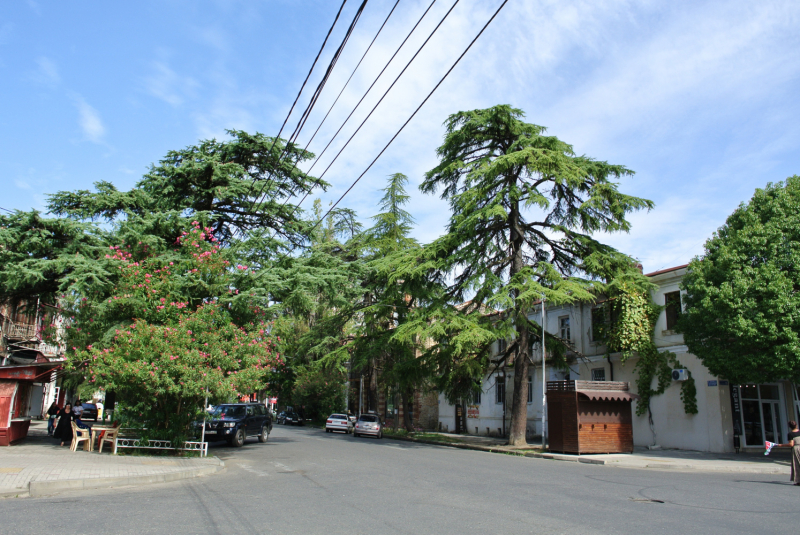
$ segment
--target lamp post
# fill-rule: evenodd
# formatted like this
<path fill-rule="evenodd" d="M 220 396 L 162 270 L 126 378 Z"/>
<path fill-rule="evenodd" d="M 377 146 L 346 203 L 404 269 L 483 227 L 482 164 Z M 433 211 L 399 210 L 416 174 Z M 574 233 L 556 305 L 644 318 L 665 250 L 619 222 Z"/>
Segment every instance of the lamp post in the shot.
<path fill-rule="evenodd" d="M 545 308 L 545 298 L 543 294 L 541 302 L 542 306 L 542 318 L 541 322 L 542 326 L 542 385 L 543 389 L 542 410 L 542 449 L 546 448 L 547 419 L 546 392 L 546 363 L 545 334 L 546 317 Z"/>

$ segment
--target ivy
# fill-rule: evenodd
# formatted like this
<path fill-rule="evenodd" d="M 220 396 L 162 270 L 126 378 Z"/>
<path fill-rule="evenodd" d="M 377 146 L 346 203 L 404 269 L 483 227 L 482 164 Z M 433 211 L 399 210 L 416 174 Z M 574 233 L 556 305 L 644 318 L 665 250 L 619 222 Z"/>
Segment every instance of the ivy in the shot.
<path fill-rule="evenodd" d="M 633 356 L 637 356 L 638 360 L 635 366 L 637 392 L 640 397 L 636 412 L 640 417 L 649 411 L 651 398 L 663 394 L 672 381 L 671 373 L 673 369 L 683 367 L 674 353 L 667 351 L 659 352 L 654 340 L 655 323 L 663 307 L 652 302 L 648 292 L 631 285 L 624 284 L 619 286 L 613 297 L 606 302 L 603 312 L 608 320 L 608 325 L 601 333 L 601 337 L 606 342 L 607 353 L 620 352 L 622 365 Z M 681 384 L 681 398 L 686 414 L 697 414 L 696 385 L 689 371 L 689 378 Z M 657 385 L 653 389 L 654 379 Z"/>

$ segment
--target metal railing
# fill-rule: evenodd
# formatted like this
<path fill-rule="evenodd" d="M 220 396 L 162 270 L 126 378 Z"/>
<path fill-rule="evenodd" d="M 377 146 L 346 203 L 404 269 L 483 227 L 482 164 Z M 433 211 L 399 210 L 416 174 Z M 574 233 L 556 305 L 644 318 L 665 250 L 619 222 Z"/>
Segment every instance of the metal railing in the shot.
<path fill-rule="evenodd" d="M 184 442 L 183 447 L 179 448 L 173 446 L 171 441 L 165 440 L 145 440 L 137 438 L 125 437 L 116 437 L 116 448 L 129 448 L 152 449 L 157 449 L 181 451 L 195 451 L 200 452 L 202 458 L 207 456 L 208 442 Z"/>

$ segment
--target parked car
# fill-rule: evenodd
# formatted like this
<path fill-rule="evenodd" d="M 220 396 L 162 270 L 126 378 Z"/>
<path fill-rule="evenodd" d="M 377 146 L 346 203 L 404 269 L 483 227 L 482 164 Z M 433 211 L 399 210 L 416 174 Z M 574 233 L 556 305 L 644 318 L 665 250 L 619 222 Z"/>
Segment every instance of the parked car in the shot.
<path fill-rule="evenodd" d="M 265 406 L 259 403 L 238 403 L 217 405 L 210 414 L 211 421 L 206 421 L 205 440 L 227 440 L 230 445 L 236 447 L 242 447 L 247 436 L 257 436 L 260 443 L 266 442 L 272 430 L 272 420 Z"/>
<path fill-rule="evenodd" d="M 287 411 L 284 417 L 284 425 L 303 425 L 304 419 L 295 412 L 293 411 Z"/>
<path fill-rule="evenodd" d="M 96 404 L 92 403 L 81 403 L 83 410 L 81 414 L 80 419 L 84 421 L 87 420 L 92 420 L 96 422 L 98 421 L 98 409 Z"/>
<path fill-rule="evenodd" d="M 383 424 L 379 416 L 374 414 L 363 414 L 359 416 L 353 431 L 353 437 L 358 437 L 363 435 L 374 436 L 380 440 L 382 437 Z"/>
<path fill-rule="evenodd" d="M 352 432 L 353 428 L 353 424 L 346 414 L 334 413 L 329 416 L 326 421 L 326 426 L 325 428 L 326 432 L 341 431 L 348 433 Z"/>
<path fill-rule="evenodd" d="M 277 415 L 276 422 L 278 424 L 283 424 L 285 423 L 286 411 L 282 411 Z"/>

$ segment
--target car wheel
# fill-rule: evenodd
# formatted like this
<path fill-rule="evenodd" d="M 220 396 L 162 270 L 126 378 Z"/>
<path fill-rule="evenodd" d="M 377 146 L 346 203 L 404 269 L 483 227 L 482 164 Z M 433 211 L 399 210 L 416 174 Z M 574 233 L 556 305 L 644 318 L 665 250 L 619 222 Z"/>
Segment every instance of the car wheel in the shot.
<path fill-rule="evenodd" d="M 377 439 L 382 439 L 382 431 L 383 430 L 379 431 L 378 436 L 377 434 Z"/>
<path fill-rule="evenodd" d="M 245 440 L 245 435 L 243 429 L 240 428 L 235 434 L 230 441 L 230 445 L 234 447 L 243 447 Z"/>
<path fill-rule="evenodd" d="M 268 427 L 265 425 L 261 428 L 261 432 L 258 437 L 259 442 L 263 443 L 267 442 L 269 435 L 269 431 Z"/>

